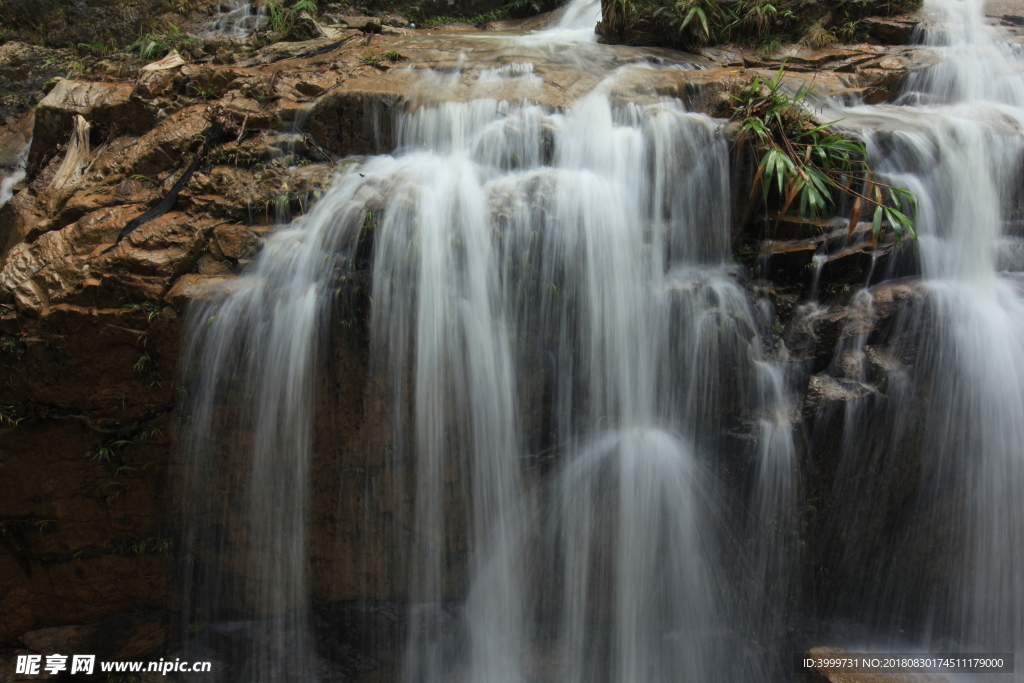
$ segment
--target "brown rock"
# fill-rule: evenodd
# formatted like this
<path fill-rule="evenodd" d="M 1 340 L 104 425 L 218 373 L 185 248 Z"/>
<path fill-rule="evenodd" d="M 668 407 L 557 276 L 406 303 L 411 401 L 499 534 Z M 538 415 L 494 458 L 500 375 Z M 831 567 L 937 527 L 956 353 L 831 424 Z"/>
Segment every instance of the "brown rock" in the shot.
<path fill-rule="evenodd" d="M 197 263 L 196 270 L 201 275 L 230 275 L 234 272 L 231 265 L 214 257 L 212 254 L 204 254 Z"/>
<path fill-rule="evenodd" d="M 188 274 L 181 277 L 165 295 L 165 300 L 179 311 L 183 311 L 191 300 L 201 300 L 213 295 L 230 285 L 236 276 Z"/>
<path fill-rule="evenodd" d="M 380 20 L 374 17 L 360 16 L 343 16 L 339 18 L 339 23 L 343 24 L 350 28 L 361 30 L 365 33 L 381 33 L 382 27 Z"/>
<path fill-rule="evenodd" d="M 828 404 L 840 402 L 844 403 L 853 401 L 878 392 L 876 388 L 858 381 L 838 378 L 823 374 L 812 375 L 807 386 L 805 401 L 805 411 L 812 414 Z"/>
<path fill-rule="evenodd" d="M 859 31 L 863 33 L 869 42 L 884 45 L 906 45 L 911 44 L 914 29 L 918 22 L 916 21 L 875 17 L 866 17 L 861 20 Z"/>
<path fill-rule="evenodd" d="M 37 107 L 29 163 L 30 168 L 38 168 L 42 161 L 52 156 L 58 145 L 66 139 L 71 128 L 72 120 L 76 114 L 84 117 L 93 125 L 115 125 L 119 130 L 139 135 L 152 127 L 155 113 L 147 109 L 141 100 L 134 100 L 130 97 L 135 86 L 127 83 L 112 83 L 90 82 L 59 79 L 55 86 Z"/>
<path fill-rule="evenodd" d="M 178 111 L 162 120 L 154 127 L 128 145 L 114 149 L 96 160 L 94 167 L 97 172 L 106 175 L 122 175 L 127 176 L 140 175 L 153 178 L 179 166 L 192 149 L 197 136 L 209 125 L 206 105 L 196 105 Z"/>
<path fill-rule="evenodd" d="M 223 47 L 217 47 L 214 63 L 220 65 L 227 65 L 232 64 L 236 61 L 234 54 Z"/>
<path fill-rule="evenodd" d="M 389 89 L 368 89 L 363 90 L 351 89 L 333 91 L 318 100 L 311 111 L 308 121 L 308 132 L 316 143 L 328 151 L 343 155 L 380 153 L 389 151 L 394 147 L 391 111 L 396 107 L 404 107 L 405 97 Z M 366 85 L 380 87 L 385 84 L 376 81 Z M 338 120 L 347 121 L 347 126 L 338 126 Z"/>
<path fill-rule="evenodd" d="M 145 72 L 141 74 L 134 87 L 133 94 L 144 99 L 153 99 L 160 96 L 177 92 L 184 83 L 184 76 L 179 69 Z"/>
<path fill-rule="evenodd" d="M 262 240 L 253 231 L 237 226 L 218 226 L 212 231 L 219 249 L 224 256 L 236 260 L 247 258 L 262 245 Z"/>
<path fill-rule="evenodd" d="M 324 86 L 308 81 L 304 80 L 299 82 L 295 85 L 295 89 L 302 94 L 309 97 L 316 97 L 322 94 L 325 90 Z"/>
<path fill-rule="evenodd" d="M 13 296 L 16 307 L 20 313 L 36 317 L 45 316 L 49 309 L 49 299 L 41 286 L 31 279 L 22 282 L 14 289 Z"/>

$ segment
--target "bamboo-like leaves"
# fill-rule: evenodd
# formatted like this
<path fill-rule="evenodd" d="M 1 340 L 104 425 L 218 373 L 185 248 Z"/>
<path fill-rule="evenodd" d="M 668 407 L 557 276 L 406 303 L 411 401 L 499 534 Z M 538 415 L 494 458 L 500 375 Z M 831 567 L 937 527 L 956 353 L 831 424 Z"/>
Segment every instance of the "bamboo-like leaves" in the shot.
<path fill-rule="evenodd" d="M 854 198 L 848 231 L 851 235 L 862 213 L 864 200 L 874 205 L 873 234 L 877 242 L 884 224 L 890 226 L 899 245 L 905 237 L 916 238 L 913 216 L 917 212 L 916 198 L 911 191 L 877 182 L 866 161 L 867 149 L 862 141 L 836 133 L 833 127 L 837 122 L 815 125 L 801 103 L 813 91 L 813 86 L 801 85 L 792 96 L 783 90 L 784 68 L 780 68 L 770 81 L 762 81 L 758 76 L 735 99 L 739 103 L 732 117 L 742 122 L 737 144 L 748 142 L 763 153 L 754 178 L 753 194 L 759 184 L 764 201 L 773 193 L 780 199 L 779 219 L 795 205 L 801 218 L 819 218 L 834 209 L 836 195 L 846 194 Z M 863 185 L 863 195 L 856 190 Z"/>

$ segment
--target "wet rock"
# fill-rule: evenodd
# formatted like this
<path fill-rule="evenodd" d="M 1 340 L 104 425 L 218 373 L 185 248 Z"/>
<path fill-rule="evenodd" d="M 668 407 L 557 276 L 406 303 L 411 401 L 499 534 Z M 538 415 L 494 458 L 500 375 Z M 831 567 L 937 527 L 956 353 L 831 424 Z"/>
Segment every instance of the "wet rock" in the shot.
<path fill-rule="evenodd" d="M 893 19 L 877 17 L 867 17 L 862 19 L 858 27 L 858 32 L 862 33 L 868 42 L 884 45 L 908 45 L 912 43 L 913 33 L 918 22 L 913 20 Z"/>
<path fill-rule="evenodd" d="M 891 321 L 903 308 L 920 299 L 921 294 L 915 287 L 900 283 L 886 283 L 871 290 L 869 294 L 855 295 L 853 301 L 831 307 L 827 307 L 812 303 L 799 308 L 782 333 L 782 338 L 793 360 L 797 362 L 811 362 L 814 372 L 820 372 L 829 367 L 841 341 L 862 335 L 869 339 L 873 336 L 884 335 Z"/>
<path fill-rule="evenodd" d="M 307 130 L 316 143 L 330 152 L 341 155 L 372 154 L 390 151 L 394 147 L 392 110 L 404 106 L 405 96 L 389 89 L 346 89 L 328 93 L 317 102 L 309 116 Z"/>
<path fill-rule="evenodd" d="M 221 253 L 228 258 L 236 260 L 244 259 L 249 257 L 262 246 L 262 241 L 253 231 L 237 226 L 218 226 L 213 230 L 213 234 Z"/>
<path fill-rule="evenodd" d="M 296 90 L 303 95 L 310 97 L 317 97 L 325 92 L 326 89 L 320 85 L 306 80 L 298 82 L 295 86 Z"/>
<path fill-rule="evenodd" d="M 192 268 L 197 259 L 205 236 L 213 228 L 214 222 L 210 220 L 197 220 L 190 216 L 179 212 L 171 212 L 141 225 L 124 240 L 110 253 L 107 268 L 113 268 L 127 273 L 161 278 L 165 281 L 170 281 Z"/>
<path fill-rule="evenodd" d="M 234 276 L 189 274 L 181 277 L 167 293 L 164 298 L 168 303 L 179 311 L 184 311 L 188 303 L 193 300 L 201 300 L 213 295 L 220 291 L 234 280 Z"/>
<path fill-rule="evenodd" d="M 231 263 L 224 260 L 220 260 L 214 254 L 203 254 L 197 263 L 196 270 L 199 275 L 229 275 L 233 274 L 233 268 Z"/>
<path fill-rule="evenodd" d="M 805 397 L 805 412 L 813 414 L 829 404 L 850 402 L 878 392 L 877 388 L 859 381 L 841 378 L 837 378 L 824 374 L 812 375 L 809 380 Z"/>
<path fill-rule="evenodd" d="M 864 68 L 858 72 L 858 81 L 864 89 L 862 96 L 866 104 L 880 104 L 891 101 L 900 91 L 908 72 L 902 59 L 898 58 L 888 58 L 880 61 L 880 65 L 885 68 Z"/>
<path fill-rule="evenodd" d="M 281 120 L 278 112 L 273 108 L 264 106 L 255 99 L 242 96 L 230 96 L 222 101 L 222 105 L 225 112 L 240 120 L 244 120 L 248 129 L 278 130 L 281 126 Z"/>

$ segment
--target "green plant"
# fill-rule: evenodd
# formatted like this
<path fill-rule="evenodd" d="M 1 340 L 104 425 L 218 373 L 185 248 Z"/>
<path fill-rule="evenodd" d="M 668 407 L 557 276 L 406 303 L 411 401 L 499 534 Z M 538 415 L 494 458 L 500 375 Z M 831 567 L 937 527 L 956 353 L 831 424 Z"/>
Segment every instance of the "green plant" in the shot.
<path fill-rule="evenodd" d="M 131 43 L 127 49 L 128 52 L 136 52 L 144 59 L 160 59 L 167 55 L 171 50 L 184 48 L 184 46 L 197 44 L 196 39 L 182 33 L 175 24 L 167 22 L 167 30 L 163 33 L 148 32 L 144 34 Z"/>
<path fill-rule="evenodd" d="M 271 30 L 275 32 L 284 33 L 291 29 L 296 16 L 303 11 L 305 11 L 313 15 L 317 14 L 317 8 L 315 4 L 312 0 L 299 0 L 293 5 L 287 9 L 278 3 L 270 3 L 265 6 L 268 14 L 268 23 Z"/>
<path fill-rule="evenodd" d="M 367 65 L 376 67 L 381 65 L 381 60 L 371 51 L 366 51 L 361 57 L 362 63 Z"/>
<path fill-rule="evenodd" d="M 821 20 L 810 25 L 799 40 L 799 44 L 809 48 L 817 50 L 833 46 L 836 41 L 836 37 L 831 31 L 827 29 Z"/>
<path fill-rule="evenodd" d="M 719 20 L 723 13 L 722 8 L 715 0 L 677 0 L 675 10 L 680 19 L 678 30 L 681 35 L 688 35 L 691 41 L 697 44 L 701 44 L 712 41 L 716 35 L 712 30 L 712 26 L 721 23 Z"/>
<path fill-rule="evenodd" d="M 212 88 L 205 87 L 198 83 L 190 82 L 187 87 L 191 91 L 196 95 L 204 100 L 208 100 L 214 97 L 214 93 Z"/>
<path fill-rule="evenodd" d="M 291 26 L 290 16 L 286 10 L 282 8 L 280 4 L 276 3 L 270 3 L 265 5 L 268 15 L 268 22 L 272 31 L 279 32 L 286 32 Z"/>
<path fill-rule="evenodd" d="M 140 374 L 152 369 L 153 363 L 152 358 L 147 354 L 143 354 L 137 361 L 134 366 L 134 370 Z"/>
<path fill-rule="evenodd" d="M 741 22 L 745 28 L 759 35 L 767 33 L 779 14 L 777 7 L 767 0 L 752 0 L 743 4 Z"/>
<path fill-rule="evenodd" d="M 768 33 L 763 35 L 758 44 L 758 50 L 762 58 L 770 57 L 780 50 L 782 46 L 782 36 L 776 33 Z"/>
<path fill-rule="evenodd" d="M 854 41 L 860 22 L 859 20 L 849 20 L 849 19 L 835 28 L 834 33 L 837 38 L 845 43 L 849 43 Z"/>
<path fill-rule="evenodd" d="M 114 488 L 114 492 L 108 496 L 113 500 L 116 499 L 123 491 L 127 487 L 124 483 L 114 480 L 109 480 L 99 485 L 98 490 L 106 495 L 106 491 L 111 488 Z"/>
<path fill-rule="evenodd" d="M 480 26 L 490 22 L 503 20 L 509 18 L 510 12 L 508 5 L 489 12 L 470 16 L 464 15 L 427 15 L 418 9 L 409 15 L 410 19 L 414 19 L 415 24 L 422 27 L 437 27 L 455 23 L 465 23 Z"/>
<path fill-rule="evenodd" d="M 169 52 L 170 48 L 164 37 L 158 34 L 148 33 L 136 39 L 128 48 L 128 52 L 138 52 L 139 56 L 144 59 L 161 58 Z"/>
<path fill-rule="evenodd" d="M 392 62 L 399 61 L 406 59 L 404 55 L 396 50 L 388 50 L 383 53 L 383 57 L 387 59 Z"/>
<path fill-rule="evenodd" d="M 99 57 L 104 57 L 113 53 L 116 51 L 115 46 L 97 39 L 86 43 L 77 43 L 76 48 L 79 53 Z"/>
<path fill-rule="evenodd" d="M 732 117 L 742 123 L 737 144 L 751 143 L 761 155 L 753 184 L 753 192 L 760 186 L 765 202 L 773 194 L 780 204 L 778 220 L 794 205 L 802 218 L 817 218 L 834 207 L 834 193 L 845 193 L 854 199 L 850 216 L 850 232 L 856 227 L 864 203 L 874 206 L 872 226 L 874 238 L 878 240 L 884 223 L 891 227 L 898 244 L 906 236 L 916 238 L 914 221 L 905 211 L 916 212 L 916 197 L 908 190 L 878 182 L 866 160 L 866 149 L 863 142 L 835 133 L 831 128 L 835 122 L 816 126 L 801 103 L 813 88 L 803 85 L 792 96 L 783 90 L 784 68 L 780 68 L 772 80 L 763 82 L 756 76 L 749 87 L 734 98 L 739 103 Z"/>

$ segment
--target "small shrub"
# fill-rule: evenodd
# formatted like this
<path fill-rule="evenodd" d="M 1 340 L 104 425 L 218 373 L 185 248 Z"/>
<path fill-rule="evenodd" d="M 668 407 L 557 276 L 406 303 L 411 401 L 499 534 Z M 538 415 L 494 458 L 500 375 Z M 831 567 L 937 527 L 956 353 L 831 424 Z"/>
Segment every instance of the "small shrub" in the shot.
<path fill-rule="evenodd" d="M 732 117 L 743 124 L 737 144 L 751 143 L 762 156 L 753 182 L 755 192 L 759 185 L 765 202 L 772 195 L 779 204 L 778 219 L 795 206 L 800 216 L 806 218 L 819 217 L 834 207 L 834 193 L 845 193 L 854 199 L 849 220 L 850 232 L 858 223 L 863 206 L 874 206 L 872 230 L 875 240 L 879 238 L 883 225 L 888 225 L 900 245 L 904 237 L 917 238 L 914 222 L 909 213 L 916 213 L 916 197 L 910 190 L 885 184 L 876 179 L 866 160 L 866 148 L 863 142 L 835 133 L 830 127 L 835 124 L 815 125 L 801 103 L 812 88 L 804 85 L 792 96 L 782 89 L 783 67 L 772 80 L 764 83 L 756 76 L 750 86 L 734 99 L 739 103 Z"/>
<path fill-rule="evenodd" d="M 836 36 L 824 26 L 823 22 L 819 21 L 814 23 L 809 26 L 801 38 L 799 44 L 812 49 L 824 49 L 830 47 L 836 43 Z"/>

